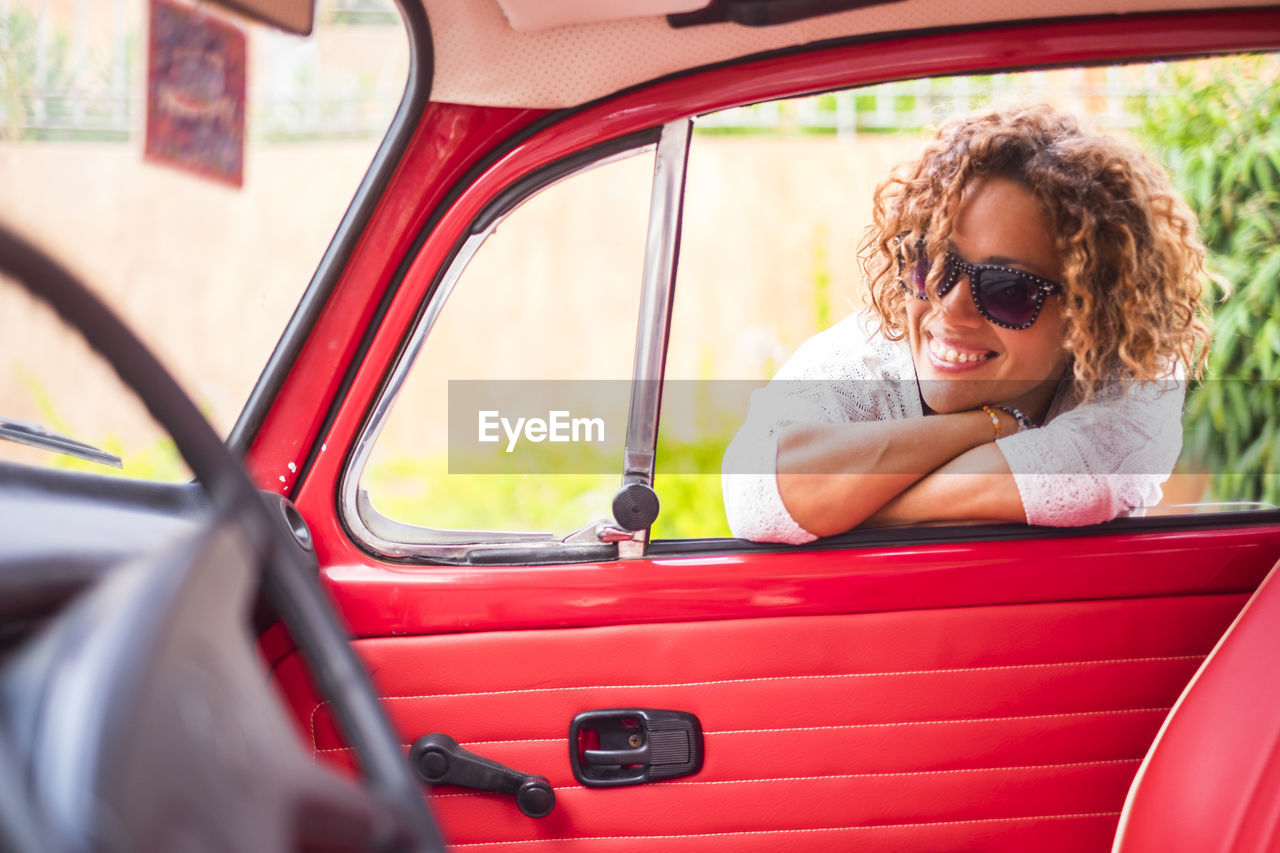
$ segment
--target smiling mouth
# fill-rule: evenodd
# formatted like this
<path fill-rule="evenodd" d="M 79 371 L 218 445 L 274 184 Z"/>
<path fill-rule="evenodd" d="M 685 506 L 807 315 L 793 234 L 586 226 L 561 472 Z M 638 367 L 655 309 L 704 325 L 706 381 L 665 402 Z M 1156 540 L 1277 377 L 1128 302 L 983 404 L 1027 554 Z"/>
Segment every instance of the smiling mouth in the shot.
<path fill-rule="evenodd" d="M 952 364 L 966 364 L 982 362 L 992 358 L 997 354 L 991 351 L 961 351 L 947 345 L 935 338 L 930 337 L 928 341 L 928 349 L 933 356 L 940 361 Z"/>

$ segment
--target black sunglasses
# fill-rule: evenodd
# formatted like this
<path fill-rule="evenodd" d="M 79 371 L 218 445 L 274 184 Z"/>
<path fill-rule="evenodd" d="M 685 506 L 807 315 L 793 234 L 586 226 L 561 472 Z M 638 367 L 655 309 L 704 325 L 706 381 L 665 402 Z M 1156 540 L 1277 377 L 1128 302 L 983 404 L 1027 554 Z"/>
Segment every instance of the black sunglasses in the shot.
<path fill-rule="evenodd" d="M 972 297 L 980 315 L 995 325 L 1016 330 L 1028 329 L 1036 320 L 1048 295 L 1063 291 L 1061 284 L 1012 267 L 995 264 L 974 264 L 966 261 L 953 251 L 947 251 L 944 257 L 944 270 L 937 289 L 938 298 L 945 296 L 957 283 L 962 273 L 969 278 Z M 916 246 L 916 261 L 911 266 L 910 275 L 898 279 L 903 290 L 921 300 L 929 300 L 925 282 L 932 265 L 921 240 Z M 906 264 L 900 259 L 900 269 Z"/>

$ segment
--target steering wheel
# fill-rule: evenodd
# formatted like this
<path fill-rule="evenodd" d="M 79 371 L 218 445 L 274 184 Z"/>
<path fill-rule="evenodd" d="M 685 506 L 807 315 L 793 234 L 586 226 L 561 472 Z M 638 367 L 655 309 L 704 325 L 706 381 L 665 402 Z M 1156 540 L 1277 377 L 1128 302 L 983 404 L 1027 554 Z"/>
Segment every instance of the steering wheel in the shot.
<path fill-rule="evenodd" d="M 208 496 L 212 517 L 192 523 L 166 548 L 115 569 L 62 612 L 0 674 L 0 848 L 20 850 L 286 850 L 307 849 L 444 851 L 443 842 L 389 720 L 334 611 L 289 532 L 187 396 L 141 342 L 73 275 L 21 238 L 0 227 L 0 275 L 6 275 L 53 309 L 109 363 L 171 437 Z M 278 695 L 263 673 L 248 623 L 259 586 L 290 632 L 359 761 L 363 777 L 356 783 L 315 762 L 302 745 Z"/>

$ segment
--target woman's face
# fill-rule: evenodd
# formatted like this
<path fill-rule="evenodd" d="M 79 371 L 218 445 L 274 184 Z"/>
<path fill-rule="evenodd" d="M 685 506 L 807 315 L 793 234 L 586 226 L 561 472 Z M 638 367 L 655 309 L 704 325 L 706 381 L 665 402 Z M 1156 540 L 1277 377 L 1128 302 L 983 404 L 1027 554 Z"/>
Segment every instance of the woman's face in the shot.
<path fill-rule="evenodd" d="M 973 300 L 968 277 L 963 275 L 941 299 L 922 300 L 907 296 L 908 338 L 924 401 L 931 411 L 943 413 L 971 410 L 985 404 L 1015 406 L 1034 419 L 1042 420 L 1069 359 L 1063 347 L 1065 324 L 1061 294 L 1049 294 L 1036 321 L 1028 329 L 1012 330 L 990 323 L 979 312 Z M 1016 268 L 1059 283 L 1064 276 L 1046 213 L 1029 190 L 1011 179 L 994 176 L 976 180 L 965 192 L 952 232 L 950 249 L 971 264 L 995 263 Z"/>

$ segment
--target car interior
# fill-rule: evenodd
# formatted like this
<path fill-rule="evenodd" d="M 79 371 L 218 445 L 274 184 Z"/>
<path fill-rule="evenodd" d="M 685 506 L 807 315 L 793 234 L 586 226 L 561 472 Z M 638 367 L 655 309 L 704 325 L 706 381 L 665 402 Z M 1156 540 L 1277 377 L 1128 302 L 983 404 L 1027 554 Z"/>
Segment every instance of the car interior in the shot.
<path fill-rule="evenodd" d="M 100 472 L 120 458 L 47 426 L 0 418 L 0 433 L 25 455 L 0 458 L 0 848 L 8 850 L 969 850 L 1268 851 L 1280 843 L 1280 685 L 1273 676 L 1279 614 L 1280 509 L 1252 494 L 1233 501 L 1204 493 L 1087 528 L 1048 528 L 983 522 L 858 529 L 799 547 L 732 539 L 717 501 L 722 432 L 790 346 L 857 306 L 831 298 L 855 276 L 844 232 L 803 218 L 822 205 L 854 224 L 863 211 L 833 177 L 797 188 L 786 163 L 817 157 L 805 134 L 831 141 L 830 175 L 860 159 L 899 157 L 904 144 L 871 124 L 881 102 L 917 110 L 937 91 L 1022 87 L 1035 74 L 1138 79 L 1147 65 L 1256 54 L 1274 65 L 1280 14 L 1274 5 L 1140 0 L 1122 14 L 1094 0 L 1057 0 L 1031 13 L 988 1 L 629 0 L 625 3 L 396 0 L 410 52 L 407 88 L 365 176 L 236 423 L 224 434 L 82 274 L 23 234 L 16 214 L 0 225 L 0 281 L 27 317 L 42 311 L 71 332 L 170 439 L 183 463 L 176 477 L 129 479 Z M 584 393 L 624 426 L 604 449 L 550 456 L 550 469 L 483 469 L 457 450 L 453 410 L 553 387 L 567 412 Z M 312 32 L 312 4 L 209 0 L 242 26 Z M 776 240 L 802 270 L 785 279 L 757 248 Z M 774 210 L 751 209 L 733 194 L 753 182 L 774 193 Z M 753 121 L 808 127 L 774 144 Z M 537 228 L 567 220 L 575 238 L 558 245 Z M 714 240 L 723 229 L 738 241 L 732 258 Z M 51 452 L 85 464 L 48 465 Z"/>

